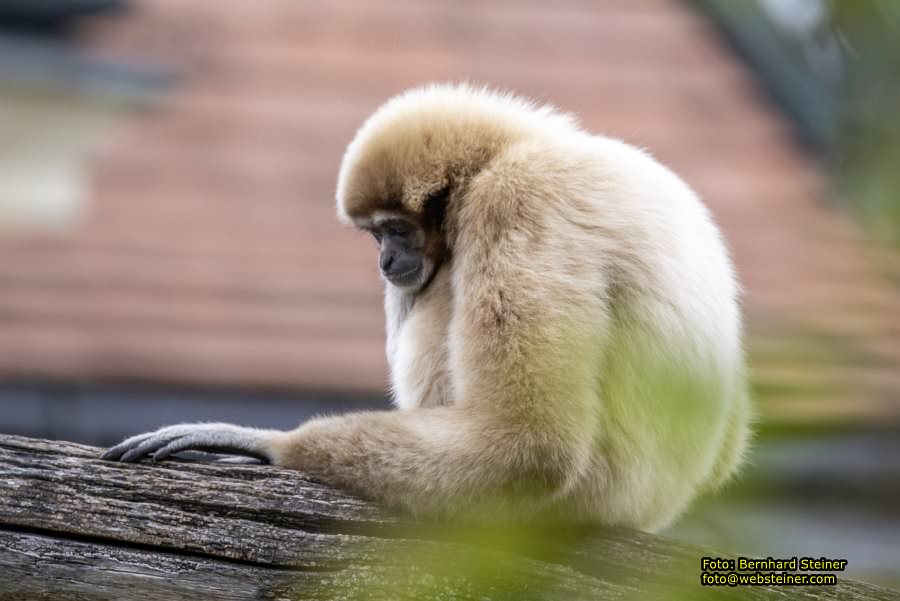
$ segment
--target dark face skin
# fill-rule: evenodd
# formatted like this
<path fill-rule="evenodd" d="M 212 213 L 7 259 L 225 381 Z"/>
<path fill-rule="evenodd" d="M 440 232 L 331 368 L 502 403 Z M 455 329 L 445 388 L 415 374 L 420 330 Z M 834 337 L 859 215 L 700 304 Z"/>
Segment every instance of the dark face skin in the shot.
<path fill-rule="evenodd" d="M 382 274 L 387 281 L 398 287 L 416 289 L 430 277 L 433 264 L 426 255 L 426 233 L 421 226 L 404 218 L 392 217 L 372 226 L 369 230 L 378 243 L 380 248 L 379 265 Z"/>
<path fill-rule="evenodd" d="M 443 223 L 449 188 L 444 188 L 427 198 L 421 215 L 413 215 L 400 212 L 377 214 L 371 219 L 357 225 L 371 234 L 380 246 L 379 265 L 382 275 L 388 282 L 413 294 L 417 294 L 426 288 L 434 274 L 447 258 L 449 253 L 444 242 Z"/>

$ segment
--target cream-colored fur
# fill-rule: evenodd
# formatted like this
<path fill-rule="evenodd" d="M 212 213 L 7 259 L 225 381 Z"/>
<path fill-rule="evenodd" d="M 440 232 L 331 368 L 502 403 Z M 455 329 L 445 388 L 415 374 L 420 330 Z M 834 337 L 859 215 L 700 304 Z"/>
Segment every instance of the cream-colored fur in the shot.
<path fill-rule="evenodd" d="M 345 154 L 338 185 L 339 213 L 346 222 L 398 205 L 415 215 L 429 193 L 450 183 L 446 228 L 451 258 L 408 312 L 402 291 L 387 286 L 388 348 L 397 414 L 370 414 L 300 427 L 298 468 L 317 470 L 304 456 L 304 431 L 354 437 L 359 455 L 379 457 L 344 474 L 322 473 L 366 494 L 377 480 L 384 500 L 404 503 L 410 509 L 464 515 L 479 498 L 499 499 L 514 515 L 549 514 L 565 518 L 651 529 L 662 527 L 680 513 L 700 490 L 723 482 L 738 464 L 747 441 L 749 408 L 745 388 L 737 285 L 727 253 L 707 210 L 681 180 L 646 154 L 621 142 L 584 133 L 569 117 L 515 98 L 463 86 L 435 86 L 409 92 L 388 102 L 365 123 Z M 521 498 L 503 498 L 519 484 Z"/>
<path fill-rule="evenodd" d="M 386 103 L 362 126 L 343 158 L 337 191 L 339 216 L 348 223 L 368 223 L 378 212 L 399 212 L 416 218 L 430 195 L 449 186 L 443 231 L 448 254 L 431 283 L 418 295 L 386 284 L 387 349 L 397 410 L 316 419 L 291 432 L 248 434 L 245 448 L 361 494 L 420 513 L 473 520 L 558 519 L 655 530 L 673 521 L 699 492 L 724 482 L 740 463 L 749 432 L 737 284 L 726 250 L 707 209 L 678 177 L 643 152 L 616 140 L 587 134 L 569 117 L 510 96 L 464 86 L 434 86 L 410 91 Z"/>

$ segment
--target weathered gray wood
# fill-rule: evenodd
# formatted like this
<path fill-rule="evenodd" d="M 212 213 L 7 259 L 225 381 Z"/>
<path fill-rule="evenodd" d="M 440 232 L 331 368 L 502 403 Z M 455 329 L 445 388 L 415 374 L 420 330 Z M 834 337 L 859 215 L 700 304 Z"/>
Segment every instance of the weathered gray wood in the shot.
<path fill-rule="evenodd" d="M 142 549 L 125 548 L 110 544 L 59 539 L 46 535 L 0 531 L 0 566 L 3 576 L 0 586 L 0 599 L 118 600 L 138 597 L 144 601 L 167 601 L 175 599 L 317 599 L 448 598 L 466 600 L 501 598 L 543 599 L 565 601 L 572 599 L 605 600 L 621 598 L 628 589 L 596 581 L 564 566 L 476 551 L 475 555 L 503 576 L 484 578 L 470 570 L 455 570 L 428 562 L 412 568 L 408 559 L 425 552 L 444 559 L 452 555 L 445 549 L 436 549 L 438 543 L 416 542 L 406 545 L 399 543 L 388 552 L 349 563 L 336 564 L 317 570 L 283 570 L 273 566 L 234 564 L 223 560 Z M 517 594 L 522 582 L 527 582 L 534 594 Z M 462 556 L 467 550 L 459 549 L 454 555 Z"/>
<path fill-rule="evenodd" d="M 105 600 L 139 598 L 143 601 L 190 599 L 546 599 L 550 600 L 663 598 L 684 599 L 710 598 L 900 599 L 898 593 L 841 578 L 835 587 L 710 589 L 699 586 L 699 558 L 709 552 L 638 532 L 494 531 L 440 527 L 411 520 L 311 480 L 295 472 L 274 467 L 177 462 L 131 465 L 99 461 L 99 449 L 68 443 L 0 435 L 0 599 Z"/>

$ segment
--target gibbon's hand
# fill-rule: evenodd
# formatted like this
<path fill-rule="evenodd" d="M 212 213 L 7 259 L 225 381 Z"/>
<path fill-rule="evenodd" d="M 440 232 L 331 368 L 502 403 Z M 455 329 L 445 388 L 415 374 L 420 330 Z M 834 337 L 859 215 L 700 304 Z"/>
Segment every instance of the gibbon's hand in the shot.
<path fill-rule="evenodd" d="M 131 463 L 137 462 L 148 456 L 154 461 L 160 461 L 178 452 L 190 450 L 237 455 L 255 458 L 266 463 L 271 463 L 272 459 L 268 443 L 272 438 L 272 431 L 243 427 L 221 423 L 207 423 L 205 424 L 184 424 L 165 427 L 155 431 L 134 436 L 127 439 L 103 453 L 101 459 Z"/>

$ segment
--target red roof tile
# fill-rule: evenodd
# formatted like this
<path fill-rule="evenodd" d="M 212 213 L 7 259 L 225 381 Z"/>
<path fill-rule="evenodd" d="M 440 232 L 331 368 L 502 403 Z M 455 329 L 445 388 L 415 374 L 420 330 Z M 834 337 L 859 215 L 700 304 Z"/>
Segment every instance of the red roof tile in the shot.
<path fill-rule="evenodd" d="M 94 196 L 88 222 L 71 234 L 51 239 L 24 236 L 0 241 L 0 374 L 35 374 L 56 377 L 136 378 L 184 383 L 380 392 L 386 380 L 380 294 L 373 249 L 368 239 L 338 225 L 333 208 L 334 181 L 342 150 L 363 118 L 388 97 L 408 87 L 436 80 L 470 80 L 517 91 L 576 113 L 588 128 L 644 146 L 683 175 L 707 200 L 730 239 L 746 287 L 751 346 L 761 379 L 790 384 L 791 395 L 772 395 L 771 412 L 805 412 L 812 398 L 818 409 L 859 414 L 885 413 L 883 399 L 900 391 L 896 370 L 900 356 L 900 297 L 881 276 L 878 263 L 845 219 L 826 207 L 825 176 L 796 145 L 782 116 L 765 100 L 748 71 L 729 54 L 707 22 L 675 0 L 567 0 L 550 4 L 504 0 L 477 3 L 428 0 L 313 2 L 221 0 L 143 0 L 133 16 L 94 27 L 98 52 L 149 54 L 176 64 L 183 79 L 162 108 L 126 130 L 94 163 Z M 830 340 L 807 360 L 802 347 L 810 334 Z M 828 362 L 842 368 L 829 371 L 829 383 L 803 396 Z"/>

